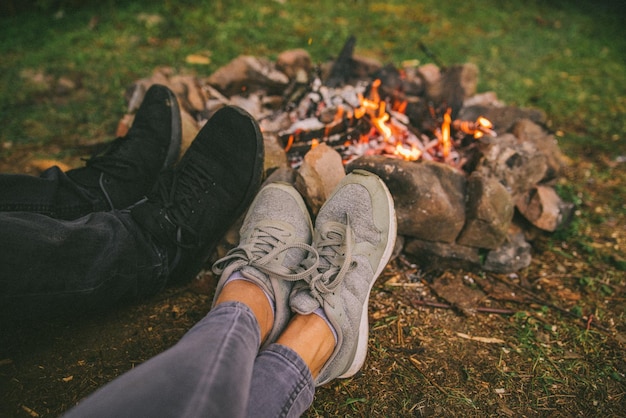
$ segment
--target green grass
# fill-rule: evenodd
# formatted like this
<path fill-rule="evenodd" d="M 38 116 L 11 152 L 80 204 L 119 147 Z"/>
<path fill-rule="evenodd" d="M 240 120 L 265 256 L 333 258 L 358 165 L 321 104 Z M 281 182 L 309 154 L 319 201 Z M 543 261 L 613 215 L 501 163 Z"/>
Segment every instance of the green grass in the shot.
<path fill-rule="evenodd" d="M 553 128 L 566 132 L 565 148 L 608 151 L 623 145 L 626 122 L 622 116 L 626 109 L 625 55 L 626 43 L 619 14 L 608 5 L 587 6 L 585 2 L 506 2 L 487 0 L 471 3 L 424 1 L 419 2 L 354 0 L 345 2 L 214 1 L 203 4 L 189 1 L 141 2 L 117 5 L 112 1 L 76 9 L 75 2 L 42 2 L 43 12 L 22 14 L 2 19 L 0 50 L 3 56 L 0 79 L 1 139 L 17 143 L 62 141 L 70 144 L 79 137 L 102 136 L 113 131 L 116 120 L 124 110 L 123 90 L 135 80 L 150 74 L 154 67 L 164 65 L 205 76 L 241 53 L 273 58 L 285 49 L 306 48 L 318 63 L 335 56 L 350 33 L 357 36 L 357 52 L 397 64 L 408 59 L 431 60 L 419 47 L 424 44 L 445 64 L 475 62 L 481 69 L 480 90 L 495 90 L 507 103 L 542 108 L 548 112 Z M 86 91 L 83 97 L 59 105 L 25 84 L 20 75 L 30 68 L 56 77 L 69 76 L 80 79 Z M 199 52 L 210 55 L 212 64 L 200 68 L 184 64 L 186 55 Z M 139 18 L 140 14 L 161 16 L 157 22 Z M 69 5 L 59 9 L 55 4 Z"/>

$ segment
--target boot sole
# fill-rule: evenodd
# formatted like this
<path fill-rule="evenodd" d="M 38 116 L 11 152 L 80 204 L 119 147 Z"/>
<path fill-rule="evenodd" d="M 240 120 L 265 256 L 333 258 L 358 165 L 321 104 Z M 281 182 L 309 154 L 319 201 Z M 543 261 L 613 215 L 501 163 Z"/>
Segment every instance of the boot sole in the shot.
<path fill-rule="evenodd" d="M 167 93 L 170 100 L 171 122 L 171 130 L 170 137 L 171 139 L 161 171 L 162 171 L 174 165 L 179 157 L 182 139 L 182 123 L 179 105 L 176 97 L 173 92 L 167 89 Z"/>

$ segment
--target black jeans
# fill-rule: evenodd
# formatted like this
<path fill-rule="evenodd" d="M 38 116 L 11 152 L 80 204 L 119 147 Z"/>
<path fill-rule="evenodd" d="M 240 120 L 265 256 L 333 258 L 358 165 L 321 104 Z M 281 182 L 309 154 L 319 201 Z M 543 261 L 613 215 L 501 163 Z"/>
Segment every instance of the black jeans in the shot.
<path fill-rule="evenodd" d="M 137 226 L 128 210 L 99 211 L 97 199 L 71 181 L 62 171 L 55 167 L 38 177 L 7 174 L 0 175 L 0 312 L 3 316 L 15 312 L 22 314 L 68 310 L 76 312 L 96 308 L 105 308 L 124 298 L 137 298 L 155 293 L 165 285 L 168 270 L 167 257 L 154 243 L 150 237 Z M 76 219 L 60 219 L 71 215 Z"/>

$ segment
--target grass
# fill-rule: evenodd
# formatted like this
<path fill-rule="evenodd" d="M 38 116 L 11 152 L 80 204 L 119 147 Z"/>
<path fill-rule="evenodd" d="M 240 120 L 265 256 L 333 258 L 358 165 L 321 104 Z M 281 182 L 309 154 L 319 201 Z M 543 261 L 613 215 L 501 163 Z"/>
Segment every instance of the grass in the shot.
<path fill-rule="evenodd" d="M 375 288 L 369 355 L 364 374 L 320 389 L 308 416 L 620 416 L 626 401 L 624 342 L 593 324 L 626 334 L 625 275 L 626 175 L 618 157 L 626 157 L 626 31 L 622 22 L 626 9 L 620 1 L 519 1 L 479 0 L 472 2 L 365 0 L 307 2 L 284 0 L 194 2 L 190 0 L 151 2 L 82 2 L 68 1 L 38 1 L 27 11 L 0 19 L 0 163 L 18 172 L 26 154 L 70 160 L 84 153 L 83 145 L 110 139 L 126 106 L 123 91 L 136 80 L 148 76 L 158 66 L 171 66 L 178 72 L 206 76 L 242 53 L 273 58 L 286 49 L 305 48 L 317 64 L 336 56 L 348 35 L 357 35 L 356 53 L 399 65 L 405 60 L 451 64 L 473 62 L 480 68 L 479 91 L 494 90 L 507 104 L 543 109 L 563 151 L 572 161 L 556 189 L 564 199 L 576 205 L 576 215 L 566 228 L 534 241 L 534 265 L 519 273 L 547 303 L 509 303 L 505 306 L 517 312 L 513 316 L 487 315 L 465 318 L 453 311 L 418 308 L 404 302 L 412 290 Z M 483 344 L 456 338 L 456 332 L 504 338 L 505 345 Z M 187 65 L 186 56 L 199 53 L 211 59 L 208 65 Z M 57 82 L 66 77 L 78 86 L 66 93 L 57 91 Z M 80 342 L 80 334 L 61 326 L 55 341 L 68 334 Z M 96 382 L 107 381 L 125 368 L 116 364 L 116 373 L 102 374 Z M 151 341 L 153 351 L 176 340 L 168 334 L 168 341 Z M 115 329 L 122 314 L 102 325 Z M 33 390 L 48 381 L 34 377 Z M 68 405 L 49 408 L 53 416 Z M 564 289 L 580 298 L 564 299 Z M 59 378 L 53 376 L 50 384 L 58 386 Z M 131 338 L 116 342 L 122 348 Z M 74 395 L 86 394 L 83 386 Z M 583 323 L 591 318 L 589 329 Z"/>

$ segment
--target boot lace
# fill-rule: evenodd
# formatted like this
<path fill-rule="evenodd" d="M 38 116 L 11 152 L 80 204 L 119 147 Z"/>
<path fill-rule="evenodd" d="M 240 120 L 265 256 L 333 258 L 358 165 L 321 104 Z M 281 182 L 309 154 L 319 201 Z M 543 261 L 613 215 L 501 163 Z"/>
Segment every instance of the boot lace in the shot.
<path fill-rule="evenodd" d="M 177 227 L 176 238 L 176 245 L 184 249 L 194 248 L 200 241 L 199 231 L 188 224 L 195 218 L 195 213 L 204 207 L 200 205 L 208 205 L 211 201 L 203 201 L 202 195 L 210 193 L 206 185 L 215 185 L 213 178 L 197 164 L 189 164 L 180 172 L 169 175 L 174 177 L 172 181 L 165 180 L 158 183 L 157 190 L 166 218 Z"/>

